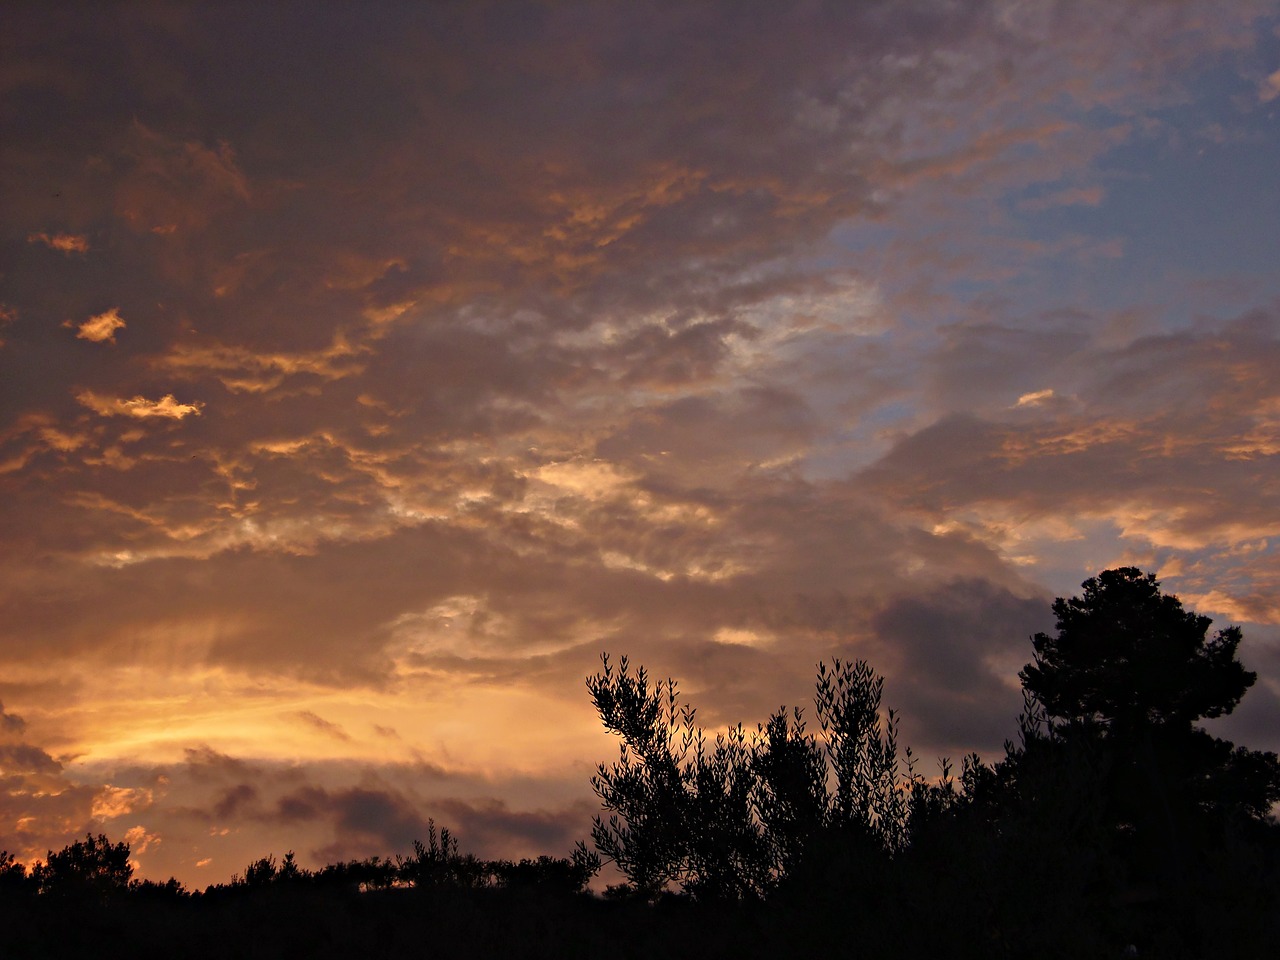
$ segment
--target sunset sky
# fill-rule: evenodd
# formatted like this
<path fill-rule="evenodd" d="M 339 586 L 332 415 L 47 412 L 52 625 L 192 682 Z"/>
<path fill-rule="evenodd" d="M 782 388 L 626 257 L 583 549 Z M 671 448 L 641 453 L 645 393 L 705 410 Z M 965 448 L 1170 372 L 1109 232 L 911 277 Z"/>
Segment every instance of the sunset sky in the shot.
<path fill-rule="evenodd" d="M 90 832 L 130 841 L 140 875 L 202 887 L 291 848 L 305 865 L 406 851 L 432 817 L 480 856 L 567 855 L 599 806 L 587 781 L 597 762 L 617 756 L 582 683 L 606 650 L 678 679 L 706 726 L 759 722 L 782 703 L 809 705 L 815 663 L 833 655 L 870 660 L 924 768 L 974 749 L 993 759 L 1014 729 L 1031 632 L 1053 628 L 1048 604 L 1103 568 L 1130 563 L 1152 571 L 1190 607 L 1245 630 L 1240 657 L 1260 678 L 1235 715 L 1214 729 L 1253 748 L 1280 750 L 1280 4 L 1247 0 L 420 3 L 3 4 L 0 24 L 0 846 L 31 860 Z"/>

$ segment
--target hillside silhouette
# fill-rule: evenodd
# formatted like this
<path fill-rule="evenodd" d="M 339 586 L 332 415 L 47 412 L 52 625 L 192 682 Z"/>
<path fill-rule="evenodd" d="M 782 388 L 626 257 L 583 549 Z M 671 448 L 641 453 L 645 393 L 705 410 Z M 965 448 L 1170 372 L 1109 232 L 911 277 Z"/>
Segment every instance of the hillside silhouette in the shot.
<path fill-rule="evenodd" d="M 603 723 L 622 742 L 618 761 L 600 766 L 591 781 L 603 810 L 571 857 L 514 861 L 477 859 L 434 822 L 411 854 L 302 868 L 292 852 L 262 857 L 228 882 L 199 890 L 132 878 L 128 845 L 90 834 L 28 868 L 0 851 L 0 909 L 5 957 L 529 957 L 1059 957 L 1258 958 L 1272 955 L 1280 940 L 1280 831 L 1272 811 L 1280 796 L 1280 759 L 1213 737 L 1199 722 L 1231 713 L 1257 679 L 1237 659 L 1238 627 L 1208 633 L 1209 624 L 1139 569 L 1121 567 L 1085 581 L 1082 596 L 1055 601 L 1056 633 L 1032 637 L 1033 659 L 1020 673 L 1026 705 L 999 761 L 963 758 L 958 772 L 942 760 L 940 776 L 925 776 L 898 737 L 898 714 L 882 705 L 883 680 L 866 662 L 835 660 L 817 669 L 813 715 L 785 707 L 750 731 L 740 727 L 709 736 L 672 680 L 654 681 L 644 668 L 606 656 L 586 687 Z M 607 863 L 623 879 L 598 895 L 588 886 Z"/>

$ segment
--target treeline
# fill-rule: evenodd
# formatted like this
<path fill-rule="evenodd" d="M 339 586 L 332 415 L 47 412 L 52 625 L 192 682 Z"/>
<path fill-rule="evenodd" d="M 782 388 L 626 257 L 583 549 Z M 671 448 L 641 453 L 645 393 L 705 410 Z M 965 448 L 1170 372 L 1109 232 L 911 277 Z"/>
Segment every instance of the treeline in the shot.
<path fill-rule="evenodd" d="M 459 851 L 456 839 L 432 826 L 426 843 L 415 842 L 413 855 L 347 861 L 312 870 L 300 866 L 292 853 L 261 858 L 225 883 L 190 892 L 173 878 L 163 883 L 132 878 L 128 845 L 90 834 L 26 870 L 8 854 L 0 855 L 0 956 L 6 960 L 127 956 L 139 960 L 226 960 L 389 958 L 616 958 L 753 956 L 765 928 L 736 906 L 701 904 L 673 895 L 656 905 L 634 896 L 597 897 L 585 891 L 591 875 L 576 859 L 545 857 L 517 861 L 481 859 Z"/>
<path fill-rule="evenodd" d="M 118 940 L 135 956 L 599 957 L 1060 957 L 1252 958 L 1274 956 L 1280 943 L 1280 830 L 1271 811 L 1280 799 L 1280 759 L 1210 736 L 1198 722 L 1230 713 L 1256 679 L 1235 657 L 1241 634 L 1234 626 L 1208 636 L 1209 621 L 1160 591 L 1156 577 L 1125 567 L 1085 581 L 1083 596 L 1055 601 L 1057 632 L 1033 637 L 1033 659 L 1021 673 L 1026 706 L 1001 760 L 987 765 L 974 755 L 926 775 L 897 737 L 897 714 L 882 707 L 883 680 L 863 661 L 819 665 L 811 729 L 802 709 L 783 709 L 751 731 L 738 727 L 710 737 L 674 683 L 608 658 L 586 684 L 604 725 L 620 739 L 619 760 L 600 766 L 592 782 L 604 811 L 570 858 L 488 862 L 462 852 L 450 832 L 432 827 L 411 855 L 302 868 L 291 854 L 261 858 L 227 883 L 192 894 L 177 884 L 133 880 L 126 846 L 91 835 L 28 869 L 0 852 L 0 920 L 10 932 L 4 956 L 82 956 Z M 586 887 L 607 863 L 621 880 L 597 897 Z"/>
<path fill-rule="evenodd" d="M 362 893 L 395 889 L 456 889 L 537 888 L 567 893 L 583 893 L 595 872 L 589 866 L 571 859 L 546 856 L 518 861 L 484 860 L 459 852 L 458 841 L 447 828 L 437 831 L 433 820 L 428 823 L 428 842 L 414 841 L 414 854 L 351 860 L 311 870 L 299 865 L 292 850 L 279 860 L 272 854 L 255 861 L 225 884 L 210 885 L 202 893 L 189 891 L 174 878 L 164 882 L 134 879 L 128 843 L 113 843 L 104 835 L 88 835 L 26 870 L 8 851 L 0 851 L 0 889 L 8 896 L 38 896 L 68 902 L 108 901 L 126 895 L 153 900 L 194 896 L 212 900 L 233 898 L 264 889 L 303 888 L 348 890 Z"/>

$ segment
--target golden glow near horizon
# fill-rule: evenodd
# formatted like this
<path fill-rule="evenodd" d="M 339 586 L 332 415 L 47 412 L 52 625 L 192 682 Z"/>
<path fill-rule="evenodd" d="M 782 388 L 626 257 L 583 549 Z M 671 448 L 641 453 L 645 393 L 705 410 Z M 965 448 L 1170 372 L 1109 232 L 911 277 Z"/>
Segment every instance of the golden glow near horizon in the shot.
<path fill-rule="evenodd" d="M 917 755 L 996 751 L 1013 726 L 1027 634 L 1052 627 L 1049 603 L 1107 565 L 1143 565 L 1200 612 L 1244 625 L 1243 659 L 1261 680 L 1226 732 L 1255 748 L 1280 749 L 1269 717 L 1279 694 L 1280 292 L 1270 211 L 1280 188 L 1266 161 L 1280 148 L 1274 2 L 1148 4 L 1135 0 L 1064 7 L 999 0 L 941 14 L 772 4 L 748 24 L 727 0 L 676 13 L 650 5 L 535 4 L 523 12 L 373 2 L 352 19 L 338 5 L 309 11 L 305 29 L 216 4 L 174 15 L 87 7 L 64 19 L 30 4 L 0 7 L 0 196 L 9 229 L 0 244 L 0 845 L 29 861 L 90 831 L 129 841 L 141 874 L 205 885 L 292 847 L 306 864 L 406 851 L 432 817 L 480 856 L 565 855 L 590 829 L 593 766 L 616 755 L 582 684 L 605 650 L 677 679 L 707 725 L 760 722 L 781 703 L 808 705 L 815 662 L 833 655 L 870 659 Z M 119 57 L 87 55 L 106 40 Z"/>

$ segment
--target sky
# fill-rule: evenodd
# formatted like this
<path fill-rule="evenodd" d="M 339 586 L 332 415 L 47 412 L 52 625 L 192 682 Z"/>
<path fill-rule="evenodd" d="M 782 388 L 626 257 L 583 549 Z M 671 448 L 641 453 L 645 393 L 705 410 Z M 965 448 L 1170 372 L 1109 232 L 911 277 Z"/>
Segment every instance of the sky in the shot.
<path fill-rule="evenodd" d="M 1108 566 L 1140 565 L 1218 627 L 1242 626 L 1241 658 L 1259 681 L 1217 732 L 1258 750 L 1280 748 L 1280 4 L 1250 0 L 711 2 L 35 4 L 0 7 L 0 844 L 29 862 L 90 832 L 130 842 L 138 875 L 203 887 L 292 848 L 304 866 L 407 851 L 432 818 L 481 857 L 566 856 L 599 809 L 588 778 L 616 755 L 583 686 L 604 650 L 675 679 L 707 728 L 762 721 L 783 703 L 810 707 L 815 664 L 834 655 L 871 662 L 925 773 L 939 756 L 998 755 L 1015 730 L 1030 634 L 1054 628 L 1049 604 Z"/>

